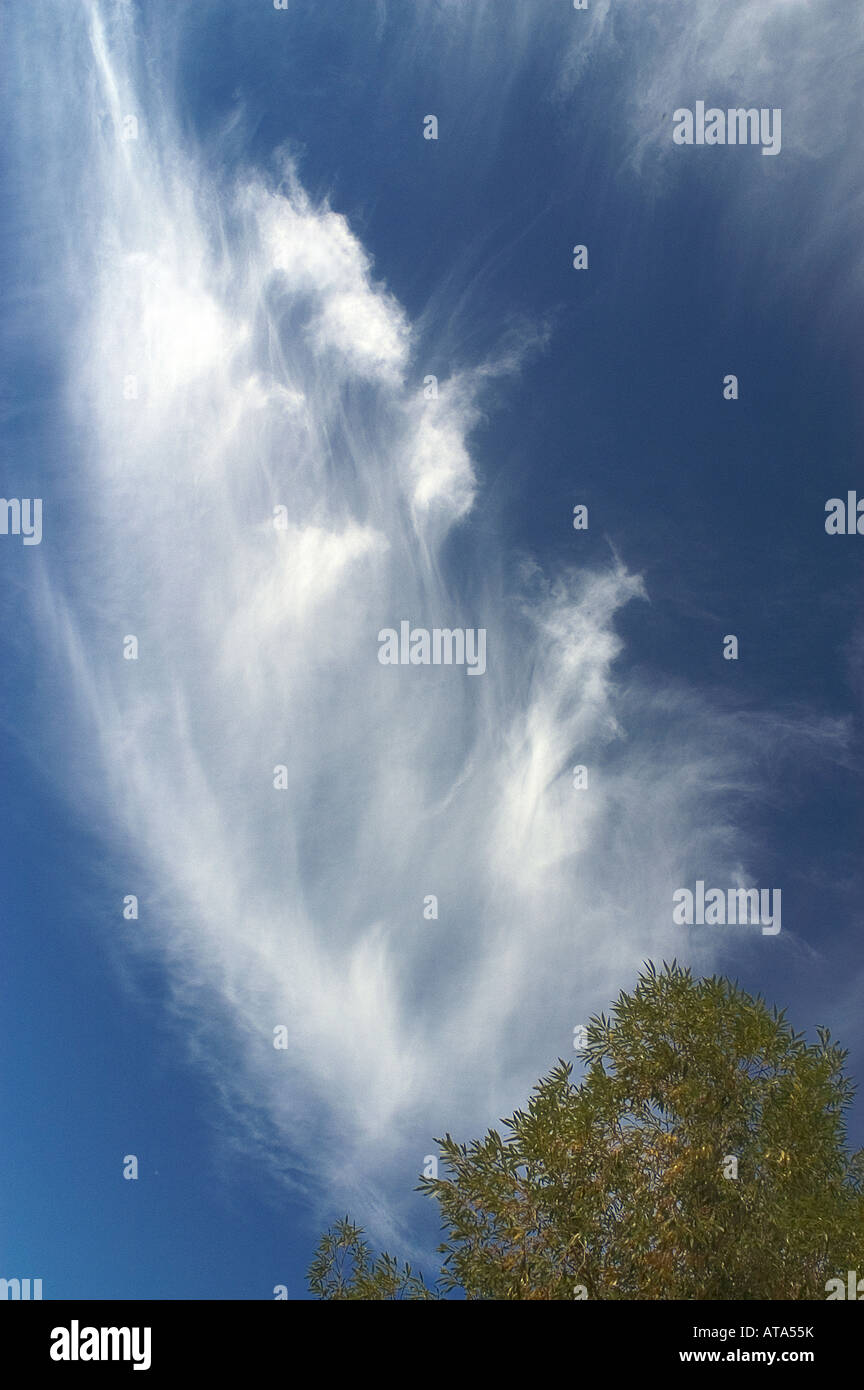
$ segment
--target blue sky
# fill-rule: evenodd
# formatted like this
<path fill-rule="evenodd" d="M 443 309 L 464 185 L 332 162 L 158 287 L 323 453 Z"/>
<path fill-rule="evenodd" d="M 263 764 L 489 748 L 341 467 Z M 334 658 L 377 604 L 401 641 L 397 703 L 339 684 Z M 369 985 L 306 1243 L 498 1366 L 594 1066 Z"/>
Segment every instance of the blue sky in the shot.
<path fill-rule="evenodd" d="M 43 498 L 42 544 L 1 535 L 4 878 L 3 1260 L 7 1277 L 42 1277 L 46 1297 L 268 1298 L 279 1282 L 298 1298 L 319 1231 L 350 1210 L 379 1242 L 433 1269 L 436 1214 L 411 1190 L 436 1133 L 474 1136 L 511 1109 L 650 956 L 723 972 L 788 1008 L 797 1027 L 831 1026 L 861 1075 L 861 537 L 825 534 L 825 501 L 860 490 L 861 262 L 855 86 L 863 20 L 822 0 L 715 4 L 598 0 L 580 13 L 561 0 L 272 3 L 49 3 L 11 16 L 3 62 L 14 103 L 3 149 L 4 496 Z M 380 666 L 376 634 L 402 621 L 488 631 L 488 672 Z M 673 925 L 672 892 L 696 883 L 782 889 L 783 931 Z M 783 148 L 674 146 L 672 111 L 699 101 L 783 110 Z M 573 764 L 589 766 L 589 790 L 572 789 Z M 123 1155 L 139 1156 L 139 1180 L 122 1180 Z M 722 399 L 725 374 L 739 376 L 739 400 Z M 139 920 L 121 918 L 127 893 L 139 895 Z M 588 531 L 572 529 L 575 504 L 589 506 Z M 739 636 L 739 660 L 722 659 L 726 633 Z M 573 245 L 588 246 L 588 270 L 573 270 Z M 423 897 L 435 893 L 440 917 L 423 920 Z M 138 661 L 122 659 L 126 635 L 138 636 Z M 850 1137 L 864 1143 L 860 1101 Z"/>

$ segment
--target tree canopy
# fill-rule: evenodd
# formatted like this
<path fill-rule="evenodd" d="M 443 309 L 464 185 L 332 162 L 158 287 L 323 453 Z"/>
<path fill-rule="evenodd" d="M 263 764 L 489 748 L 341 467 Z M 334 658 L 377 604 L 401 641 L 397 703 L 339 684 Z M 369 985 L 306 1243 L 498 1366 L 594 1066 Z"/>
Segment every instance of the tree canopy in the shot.
<path fill-rule="evenodd" d="M 847 1149 L 846 1114 L 855 1088 L 843 1070 L 847 1055 L 821 1027 L 813 1044 L 792 1029 L 781 1011 L 722 977 L 697 979 L 674 962 L 660 970 L 648 962 L 631 994 L 622 992 L 609 1014 L 594 1016 L 587 1026 L 582 1080 L 574 1082 L 572 1064 L 562 1060 L 535 1088 L 527 1104 L 482 1139 L 460 1145 L 448 1134 L 438 1141 L 445 1176 L 421 1179 L 417 1188 L 438 1201 L 444 1232 L 442 1269 L 434 1287 L 389 1255 L 373 1258 L 361 1230 L 346 1217 L 323 1236 L 308 1275 L 310 1291 L 320 1299 L 429 1299 L 451 1295 L 477 1299 L 824 1300 L 826 1280 L 859 1266 L 864 1250 L 864 1150 L 852 1155 Z"/>

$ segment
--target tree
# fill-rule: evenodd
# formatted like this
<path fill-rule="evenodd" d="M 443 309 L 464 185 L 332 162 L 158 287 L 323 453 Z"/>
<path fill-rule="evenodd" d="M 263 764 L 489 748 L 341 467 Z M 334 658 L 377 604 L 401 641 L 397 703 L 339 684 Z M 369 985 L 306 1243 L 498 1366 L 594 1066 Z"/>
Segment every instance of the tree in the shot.
<path fill-rule="evenodd" d="M 526 1109 L 501 1122 L 507 1130 L 462 1146 L 448 1135 L 438 1141 L 447 1177 L 421 1179 L 417 1188 L 438 1200 L 446 1237 L 438 1286 L 443 1294 L 461 1290 L 468 1299 L 824 1300 L 826 1280 L 858 1268 L 864 1249 L 864 1151 L 847 1151 L 845 1116 L 855 1087 L 843 1073 L 847 1053 L 832 1042 L 827 1029 L 817 1029 L 818 1042 L 809 1046 L 778 1011 L 723 977 L 698 979 L 674 962 L 660 970 L 648 962 L 632 994 L 621 993 L 609 1016 L 594 1016 L 587 1027 L 584 1079 L 574 1084 L 571 1064 L 561 1061 L 534 1089 Z M 386 1254 L 373 1263 L 360 1229 L 346 1220 L 322 1239 L 308 1280 L 318 1298 L 432 1298 L 437 1294 Z"/>
<path fill-rule="evenodd" d="M 439 1296 L 426 1286 L 421 1276 L 413 1274 L 410 1265 L 406 1263 L 401 1270 L 393 1257 L 383 1254 L 373 1261 L 367 1243 L 362 1239 L 363 1231 L 346 1216 L 322 1237 L 314 1260 L 307 1274 L 309 1289 L 320 1299 L 334 1301 L 357 1300 L 432 1300 Z"/>

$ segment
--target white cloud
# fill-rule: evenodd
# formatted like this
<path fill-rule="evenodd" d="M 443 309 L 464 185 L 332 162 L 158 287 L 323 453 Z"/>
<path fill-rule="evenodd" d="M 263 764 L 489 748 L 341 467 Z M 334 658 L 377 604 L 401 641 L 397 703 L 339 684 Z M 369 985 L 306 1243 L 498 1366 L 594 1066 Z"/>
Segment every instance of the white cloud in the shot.
<path fill-rule="evenodd" d="M 648 7 L 639 0 L 622 0 L 622 4 L 598 6 L 588 43 L 584 31 L 574 27 L 573 44 L 562 65 L 563 84 L 571 87 L 585 72 L 585 55 L 598 45 L 614 44 L 624 59 L 620 95 L 632 111 L 642 143 L 671 148 L 671 112 L 677 106 L 692 106 L 697 98 L 719 105 L 784 106 L 784 151 L 816 157 L 825 154 L 847 140 L 857 112 L 860 57 L 864 34 L 864 13 L 859 6 L 838 6 L 831 0 L 732 0 L 720 5 L 713 0 L 692 0 L 684 12 L 676 0 L 660 0 Z"/>
<path fill-rule="evenodd" d="M 269 195 L 256 188 L 248 201 L 260 228 L 264 251 L 271 266 L 280 273 L 282 292 L 294 297 L 308 295 L 312 306 L 313 346 L 319 350 L 332 347 L 354 371 L 398 382 L 407 360 L 409 333 L 404 313 L 391 295 L 371 282 L 371 261 L 349 229 L 346 218 L 326 208 L 313 209 L 291 166 L 288 170 L 289 196 Z"/>

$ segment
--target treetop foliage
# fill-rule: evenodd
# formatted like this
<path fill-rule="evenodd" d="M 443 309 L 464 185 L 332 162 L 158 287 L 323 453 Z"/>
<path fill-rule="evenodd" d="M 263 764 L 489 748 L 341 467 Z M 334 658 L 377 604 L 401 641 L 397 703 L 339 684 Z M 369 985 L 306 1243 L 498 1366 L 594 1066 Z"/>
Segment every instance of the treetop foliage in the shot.
<path fill-rule="evenodd" d="M 481 1139 L 461 1145 L 448 1134 L 437 1141 L 446 1176 L 420 1179 L 418 1189 L 438 1202 L 445 1238 L 439 1249 L 444 1258 L 436 1289 L 387 1254 L 373 1261 L 360 1229 L 346 1219 L 323 1237 L 309 1274 L 309 1289 L 321 1299 L 429 1299 L 461 1291 L 468 1299 L 753 1299 L 825 1299 L 825 1280 L 859 1267 L 864 1249 L 864 1152 L 848 1153 L 845 1117 L 855 1088 L 843 1069 L 848 1054 L 821 1028 L 813 1045 L 791 1028 L 784 1013 L 721 977 L 697 979 L 674 961 L 660 970 L 647 962 L 632 993 L 621 992 L 609 1015 L 600 1013 L 587 1024 L 582 1080 L 574 1083 L 572 1063 L 562 1061 L 537 1084 L 527 1104 Z"/>

